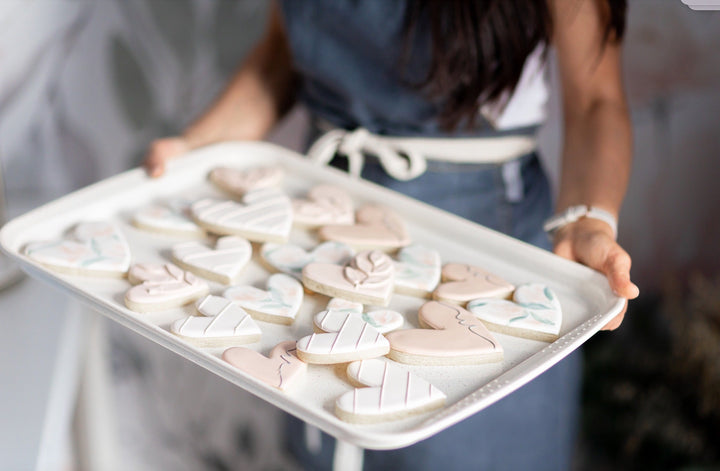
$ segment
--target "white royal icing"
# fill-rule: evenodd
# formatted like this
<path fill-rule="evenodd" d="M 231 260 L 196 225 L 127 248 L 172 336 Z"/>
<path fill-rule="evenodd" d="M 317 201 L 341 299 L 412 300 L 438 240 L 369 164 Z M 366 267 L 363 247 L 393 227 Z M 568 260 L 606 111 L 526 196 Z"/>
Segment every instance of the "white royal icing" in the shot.
<path fill-rule="evenodd" d="M 226 289 L 223 294 L 225 298 L 229 299 L 254 314 L 260 315 L 263 320 L 269 320 L 276 318 L 293 322 L 302 303 L 304 290 L 301 283 L 294 278 L 284 274 L 274 274 L 268 278 L 266 291 L 250 286 L 237 286 Z"/>
<path fill-rule="evenodd" d="M 398 260 L 394 262 L 395 268 L 395 284 L 396 288 L 406 288 L 415 291 L 432 292 L 439 283 L 441 276 L 441 260 L 438 251 L 423 246 L 418 244 L 414 244 L 400 250 L 397 256 Z"/>
<path fill-rule="evenodd" d="M 131 308 L 144 306 L 149 308 L 153 305 L 165 305 L 175 303 L 184 304 L 206 294 L 209 288 L 208 284 L 191 273 L 183 270 L 172 264 L 159 265 L 155 264 L 135 264 L 131 270 L 131 281 L 141 283 L 127 290 L 125 296 L 126 304 Z"/>
<path fill-rule="evenodd" d="M 202 313 L 209 312 L 211 317 L 190 316 L 178 320 L 171 325 L 170 330 L 173 334 L 196 339 L 204 339 L 234 337 L 244 340 L 248 343 L 260 340 L 261 330 L 251 317 L 240 307 L 221 297 L 209 295 L 198 304 L 198 311 Z"/>
<path fill-rule="evenodd" d="M 327 224 L 353 224 L 355 220 L 354 213 L 354 208 L 352 200 L 346 192 L 340 188 L 330 185 L 323 184 L 314 187 L 307 193 L 307 199 L 293 199 L 294 221 L 297 224 L 309 227 L 315 227 Z"/>
<path fill-rule="evenodd" d="M 138 210 L 133 216 L 133 220 L 136 226 L 144 229 L 165 232 L 181 233 L 191 235 L 203 234 L 203 230 L 191 220 L 190 211 L 191 201 L 180 199 L 171 199 L 166 202 L 149 205 Z"/>
<path fill-rule="evenodd" d="M 354 250 L 346 244 L 334 241 L 327 241 L 317 246 L 309 252 L 294 244 L 280 244 L 269 242 L 262 245 L 261 254 L 264 260 L 271 266 L 279 271 L 289 274 L 298 279 L 302 279 L 302 270 L 308 263 L 328 263 L 341 265 L 347 263 L 354 254 Z"/>
<path fill-rule="evenodd" d="M 364 321 L 368 323 L 383 334 L 399 328 L 404 324 L 404 317 L 399 313 L 395 311 L 387 309 L 380 309 L 363 312 L 363 305 L 361 304 L 339 298 L 332 298 L 328 304 L 327 309 L 316 314 L 313 319 L 314 323 L 318 329 L 328 332 L 333 332 L 339 329 L 338 322 L 341 322 L 341 318 L 336 315 L 331 316 L 327 314 L 331 311 L 337 313 L 348 313 L 357 316 Z"/>
<path fill-rule="evenodd" d="M 199 242 L 194 241 L 174 245 L 172 249 L 172 255 L 175 260 L 187 266 L 186 268 L 191 269 L 195 268 L 209 272 L 221 278 L 227 283 L 232 282 L 238 275 L 250 259 L 252 254 L 252 246 L 246 239 L 235 236 L 226 236 L 218 239 L 214 250 Z"/>

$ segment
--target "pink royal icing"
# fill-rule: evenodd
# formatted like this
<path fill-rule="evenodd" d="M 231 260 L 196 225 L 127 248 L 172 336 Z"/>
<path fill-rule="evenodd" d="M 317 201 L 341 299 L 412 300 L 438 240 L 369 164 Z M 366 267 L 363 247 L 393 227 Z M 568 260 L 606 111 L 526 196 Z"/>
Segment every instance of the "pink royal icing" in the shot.
<path fill-rule="evenodd" d="M 340 241 L 357 248 L 374 248 L 390 250 L 408 245 L 411 241 L 401 218 L 394 212 L 388 208 L 375 205 L 365 205 L 356 212 L 356 225 L 327 225 L 320 228 L 318 234 L 321 239 Z"/>
<path fill-rule="evenodd" d="M 225 350 L 222 356 L 223 360 L 245 373 L 269 385 L 284 391 L 288 389 L 305 375 L 307 368 L 307 364 L 296 357 L 295 341 L 284 341 L 275 346 L 267 358 L 257 351 L 241 347 L 236 347 Z"/>
<path fill-rule="evenodd" d="M 300 225 L 308 227 L 315 227 L 330 224 L 346 225 L 354 223 L 354 206 L 351 198 L 345 191 L 337 187 L 330 185 L 319 185 L 312 188 L 307 195 L 307 199 L 297 199 L 293 200 L 294 223 Z"/>
<path fill-rule="evenodd" d="M 513 285 L 501 278 L 473 265 L 458 263 L 448 263 L 442 269 L 442 282 L 433 293 L 433 298 L 440 301 L 451 302 L 463 305 L 472 299 L 486 297 L 504 298 L 510 295 L 514 289 Z"/>

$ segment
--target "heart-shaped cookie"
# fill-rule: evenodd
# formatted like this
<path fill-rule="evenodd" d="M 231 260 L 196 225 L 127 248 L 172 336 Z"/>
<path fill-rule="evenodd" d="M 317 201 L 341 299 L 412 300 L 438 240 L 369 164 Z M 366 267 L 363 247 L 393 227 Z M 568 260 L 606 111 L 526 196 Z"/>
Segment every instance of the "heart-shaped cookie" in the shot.
<path fill-rule="evenodd" d="M 347 368 L 347 374 L 351 381 L 361 387 L 340 396 L 336 401 L 335 410 L 338 417 L 345 421 L 353 423 L 372 423 L 400 419 L 439 408 L 445 404 L 446 395 L 430 383 L 393 363 L 377 359 L 370 359 L 350 363 Z"/>
<path fill-rule="evenodd" d="M 306 199 L 293 199 L 294 224 L 303 227 L 307 227 L 311 228 L 329 224 L 346 225 L 355 223 L 353 199 L 341 188 L 324 184 L 313 187 L 308 193 Z"/>
<path fill-rule="evenodd" d="M 379 251 L 364 251 L 353 257 L 349 263 L 344 266 L 322 263 L 310 263 L 303 268 L 303 284 L 310 290 L 332 297 L 340 297 L 366 304 L 387 306 L 392 293 L 394 268 L 391 259 L 385 254 Z"/>
<path fill-rule="evenodd" d="M 259 189 L 271 187 L 279 185 L 284 177 L 284 173 L 283 169 L 277 166 L 261 166 L 244 169 L 238 169 L 226 167 L 218 167 L 213 169 L 208 176 L 209 180 L 220 189 L 232 195 L 242 196 L 248 192 Z"/>
<path fill-rule="evenodd" d="M 467 306 L 468 310 L 485 323 L 488 329 L 505 334 L 549 342 L 557 340 L 562 323 L 562 312 L 560 303 L 557 297 L 551 289 L 543 284 L 534 283 L 517 286 L 513 296 L 513 301 L 483 298 L 470 301 Z"/>
<path fill-rule="evenodd" d="M 209 231 L 219 234 L 228 235 L 237 235 L 256 242 L 275 242 L 284 243 L 288 239 L 292 224 L 292 207 L 290 199 L 280 190 L 272 188 L 248 192 L 243 199 L 243 204 L 228 200 L 203 199 L 194 203 L 191 208 L 192 216 L 197 223 Z"/>
<path fill-rule="evenodd" d="M 187 304 L 207 294 L 209 287 L 207 283 L 190 272 L 185 271 L 170 263 L 162 265 L 158 264 L 137 264 L 131 267 L 129 278 L 131 282 L 140 283 L 127 291 L 125 295 L 125 303 L 128 308 L 138 312 L 149 312 L 169 309 Z"/>
<path fill-rule="evenodd" d="M 305 375 L 307 368 L 307 364 L 296 357 L 296 341 L 284 341 L 275 346 L 267 358 L 257 351 L 241 347 L 235 347 L 225 350 L 222 357 L 225 361 L 241 371 L 269 385 L 284 391 L 288 389 Z"/>
<path fill-rule="evenodd" d="M 355 313 L 351 312 L 326 311 L 325 327 L 333 330 L 328 333 L 315 333 L 297 341 L 297 354 L 300 359 L 308 363 L 327 364 L 343 363 L 358 360 L 378 357 L 387 354 L 389 350 L 389 344 L 382 334 Z"/>
<path fill-rule="evenodd" d="M 269 267 L 273 269 L 290 275 L 300 280 L 302 279 L 302 270 L 307 264 L 315 262 L 320 263 L 326 263 L 342 265 L 348 262 L 354 254 L 354 250 L 346 244 L 334 241 L 328 241 L 322 243 L 309 252 L 298 246 L 293 244 L 283 244 L 269 243 L 263 244 L 261 251 L 262 258 Z"/>
<path fill-rule="evenodd" d="M 260 341 L 261 331 L 251 317 L 241 308 L 225 298 L 209 295 L 198 303 L 197 310 L 208 317 L 190 316 L 178 320 L 170 326 L 170 331 L 174 334 L 182 337 L 196 345 L 204 347 L 216 347 L 220 346 L 245 344 Z"/>
<path fill-rule="evenodd" d="M 418 317 L 420 324 L 429 328 L 401 330 L 386 334 L 391 346 L 390 358 L 399 362 L 411 364 L 439 365 L 476 364 L 501 361 L 503 357 L 503 349 L 483 324 L 471 313 L 459 306 L 432 301 L 424 304 L 419 310 Z"/>
<path fill-rule="evenodd" d="M 422 297 L 429 297 L 440 281 L 441 273 L 441 260 L 438 251 L 418 244 L 414 244 L 400 250 L 397 255 L 395 263 L 395 292 L 403 294 L 412 295 Z"/>
<path fill-rule="evenodd" d="M 370 310 L 369 312 L 363 312 L 363 305 L 359 303 L 355 303 L 339 298 L 334 298 L 328 303 L 327 310 L 316 314 L 313 319 L 314 325 L 318 331 L 331 332 L 337 331 L 340 327 L 337 323 L 341 317 L 334 315 L 328 315 L 331 311 L 337 313 L 350 313 L 359 317 L 383 334 L 400 328 L 404 323 L 404 317 L 398 312 L 387 309 Z"/>
<path fill-rule="evenodd" d="M 489 297 L 496 298 L 506 298 L 513 292 L 514 286 L 503 279 L 482 269 L 472 265 L 457 263 L 448 263 L 442 269 L 442 282 L 433 293 L 433 298 L 440 301 L 454 303 L 463 305 L 472 299 Z"/>
<path fill-rule="evenodd" d="M 92 276 L 125 277 L 131 262 L 131 252 L 126 240 L 117 225 L 108 221 L 89 221 L 77 224 L 66 238 L 47 242 L 37 242 L 28 244 L 24 249 L 25 255 L 35 261 L 60 272 L 79 275 Z"/>
<path fill-rule="evenodd" d="M 172 258 L 175 263 L 185 269 L 192 271 L 200 276 L 227 284 L 235 283 L 244 267 L 250 259 L 252 254 L 252 246 L 247 240 L 236 236 L 227 236 L 218 238 L 214 250 L 199 242 L 194 241 L 174 245 L 172 249 Z"/>
<path fill-rule="evenodd" d="M 334 240 L 346 243 L 357 250 L 374 249 L 389 251 L 408 245 L 411 241 L 401 218 L 393 211 L 386 207 L 374 205 L 365 205 L 356 212 L 356 225 L 329 225 L 321 227 L 318 232 L 319 237 L 324 240 Z"/>
<path fill-rule="evenodd" d="M 225 290 L 223 295 L 245 309 L 255 318 L 263 321 L 284 324 L 292 324 L 302 303 L 303 297 L 303 289 L 302 284 L 292 277 L 284 274 L 274 274 L 268 278 L 266 291 L 250 286 L 243 286 L 231 287 Z"/>
<path fill-rule="evenodd" d="M 191 202 L 183 199 L 171 199 L 166 202 L 153 204 L 140 209 L 133 215 L 132 224 L 141 229 L 153 232 L 170 235 L 197 237 L 201 237 L 205 235 L 205 231 L 192 220 L 190 213 Z"/>

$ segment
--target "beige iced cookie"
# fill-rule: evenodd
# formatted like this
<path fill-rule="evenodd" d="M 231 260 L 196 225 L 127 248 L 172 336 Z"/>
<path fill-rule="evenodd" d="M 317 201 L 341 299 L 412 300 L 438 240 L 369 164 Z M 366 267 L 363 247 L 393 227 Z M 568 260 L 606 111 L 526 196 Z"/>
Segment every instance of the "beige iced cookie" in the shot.
<path fill-rule="evenodd" d="M 552 290 L 543 284 L 534 283 L 517 286 L 513 296 L 513 301 L 486 298 L 476 299 L 469 302 L 467 308 L 487 326 L 489 330 L 520 337 L 549 342 L 557 340 L 562 323 L 562 312 L 560 302 Z"/>
<path fill-rule="evenodd" d="M 163 310 L 181 306 L 189 303 L 207 294 L 209 287 L 207 283 L 190 272 L 185 271 L 174 265 L 169 264 L 136 264 L 132 266 L 128 277 L 132 283 L 140 283 L 128 290 L 125 295 L 125 303 L 128 308 L 137 312 L 150 312 Z"/>
<path fill-rule="evenodd" d="M 354 213 L 354 206 L 351 197 L 342 189 L 332 185 L 323 184 L 313 187 L 307 194 L 306 199 L 293 199 L 294 224 L 298 226 L 312 228 L 330 224 L 344 225 L 353 224 L 355 220 Z"/>
<path fill-rule="evenodd" d="M 351 247 L 344 243 L 333 241 L 328 241 L 322 243 L 311 250 L 307 251 L 300 247 L 290 243 L 286 244 L 264 243 L 261 249 L 261 256 L 266 265 L 272 270 L 286 273 L 300 280 L 302 279 L 302 270 L 307 264 L 315 262 L 320 263 L 326 263 L 342 265 L 348 262 L 355 253 Z"/>
<path fill-rule="evenodd" d="M 245 309 L 256 319 L 268 322 L 287 324 L 293 323 L 303 300 L 303 288 L 301 283 L 291 276 L 283 274 L 274 274 L 269 277 L 267 283 L 267 291 L 251 286 L 237 286 L 226 289 L 223 294 L 225 298 L 229 299 Z"/>
<path fill-rule="evenodd" d="M 353 257 L 349 263 L 344 266 L 324 263 L 310 263 L 303 268 L 303 284 L 310 290 L 332 297 L 340 297 L 365 304 L 387 306 L 392 295 L 394 267 L 391 259 L 384 253 L 377 251 L 364 251 Z"/>
<path fill-rule="evenodd" d="M 478 364 L 503 361 L 503 349 L 483 324 L 473 314 L 458 306 L 430 300 L 419 309 L 418 317 L 420 324 L 426 328 L 394 331 L 386 335 L 391 347 L 390 358 L 399 362 L 410 364 L 439 365 Z"/>
<path fill-rule="evenodd" d="M 237 281 L 243 269 L 250 259 L 252 254 L 252 246 L 246 239 L 236 236 L 225 236 L 218 239 L 213 249 L 199 242 L 194 241 L 177 244 L 172 247 L 172 257 L 174 262 L 181 267 L 205 278 L 227 284 L 233 284 Z"/>
<path fill-rule="evenodd" d="M 335 409 L 336 415 L 344 421 L 354 423 L 373 423 L 399 419 L 437 409 L 445 405 L 446 395 L 430 383 L 392 362 L 378 359 L 370 359 L 350 363 L 347 368 L 347 374 L 352 383 L 359 387 L 342 395 L 336 400 Z"/>
<path fill-rule="evenodd" d="M 125 276 L 131 263 L 131 252 L 126 240 L 119 228 L 115 223 L 108 221 L 88 221 L 79 223 L 74 227 L 67 237 L 51 241 L 31 243 L 24 247 L 24 254 L 31 259 L 41 264 L 59 272 L 77 275 L 90 276 L 115 277 L 121 278 Z"/>
<path fill-rule="evenodd" d="M 511 295 L 515 287 L 507 281 L 476 266 L 459 263 L 449 263 L 442 267 L 442 282 L 433 293 L 433 298 L 440 301 L 464 305 L 472 299 L 488 297 L 499 298 L 506 298 Z"/>
<path fill-rule="evenodd" d="M 204 237 L 205 231 L 192 220 L 190 213 L 191 202 L 180 199 L 172 199 L 165 202 L 149 205 L 142 208 L 135 212 L 132 219 L 133 225 L 141 229 L 152 232 L 174 236 L 191 237 Z"/>
<path fill-rule="evenodd" d="M 237 235 L 256 242 L 273 242 L 284 243 L 288 239 L 292 224 L 292 206 L 289 198 L 280 190 L 272 188 L 248 192 L 244 197 L 242 203 L 228 200 L 203 199 L 194 203 L 191 208 L 192 216 L 197 223 L 209 231 L 223 235 Z"/>
<path fill-rule="evenodd" d="M 441 277 L 441 260 L 438 251 L 418 244 L 414 244 L 400 250 L 396 256 L 397 260 L 394 262 L 395 268 L 395 292 L 420 297 L 430 297 L 433 291 L 437 286 Z"/>
<path fill-rule="evenodd" d="M 241 371 L 271 386 L 284 391 L 290 388 L 306 375 L 307 364 L 296 357 L 296 341 L 284 341 L 275 346 L 267 358 L 257 351 L 242 347 L 235 347 L 225 350 L 221 358 Z"/>
<path fill-rule="evenodd" d="M 319 237 L 324 240 L 334 240 L 346 243 L 357 250 L 376 249 L 386 251 L 393 251 L 401 247 L 407 246 L 411 241 L 401 218 L 393 211 L 386 207 L 375 205 L 365 205 L 356 212 L 356 225 L 327 225 L 320 228 L 318 232 Z"/>
<path fill-rule="evenodd" d="M 284 177 L 284 172 L 282 168 L 277 166 L 260 166 L 244 169 L 240 169 L 225 167 L 217 167 L 210 172 L 208 178 L 218 188 L 232 195 L 238 196 L 242 196 L 251 191 L 280 185 Z"/>
<path fill-rule="evenodd" d="M 243 309 L 224 298 L 210 295 L 198 302 L 197 309 L 204 316 L 189 316 L 178 320 L 171 325 L 170 331 L 196 345 L 203 347 L 215 347 L 253 343 L 259 341 L 261 337 L 261 331 L 255 322 Z"/>

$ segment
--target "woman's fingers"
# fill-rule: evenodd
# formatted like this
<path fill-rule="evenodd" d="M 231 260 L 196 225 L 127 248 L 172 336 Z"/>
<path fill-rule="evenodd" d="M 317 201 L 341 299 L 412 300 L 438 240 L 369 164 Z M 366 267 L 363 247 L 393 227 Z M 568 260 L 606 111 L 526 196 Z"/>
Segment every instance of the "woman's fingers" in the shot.
<path fill-rule="evenodd" d="M 149 150 L 144 163 L 149 175 L 155 178 L 160 176 L 164 173 L 166 164 L 168 161 L 189 151 L 189 147 L 185 139 L 181 137 L 169 137 L 155 140 L 150 146 Z"/>
<path fill-rule="evenodd" d="M 626 300 L 623 308 L 620 313 L 604 326 L 601 330 L 609 330 L 609 331 L 617 329 L 621 324 L 623 322 L 625 313 L 626 313 L 628 304 Z"/>

